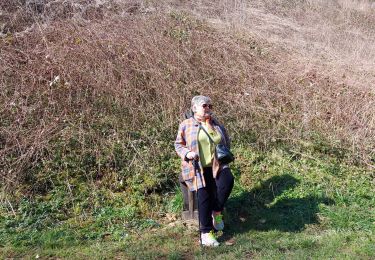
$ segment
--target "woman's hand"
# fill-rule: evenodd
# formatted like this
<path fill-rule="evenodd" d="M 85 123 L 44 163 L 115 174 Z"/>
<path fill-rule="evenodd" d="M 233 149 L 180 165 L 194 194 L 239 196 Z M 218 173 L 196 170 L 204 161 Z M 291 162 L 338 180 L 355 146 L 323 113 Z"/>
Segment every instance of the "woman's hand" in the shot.
<path fill-rule="evenodd" d="M 190 160 L 194 160 L 192 159 L 197 160 L 199 158 L 198 154 L 194 152 L 189 152 L 186 154 L 186 158 Z"/>

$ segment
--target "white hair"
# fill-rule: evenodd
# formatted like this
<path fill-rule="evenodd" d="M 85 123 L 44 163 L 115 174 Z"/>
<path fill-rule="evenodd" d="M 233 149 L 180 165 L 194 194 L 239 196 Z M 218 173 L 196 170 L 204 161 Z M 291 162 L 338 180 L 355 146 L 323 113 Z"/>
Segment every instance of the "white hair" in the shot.
<path fill-rule="evenodd" d="M 195 112 L 193 108 L 195 104 L 196 105 L 209 104 L 211 104 L 211 99 L 209 97 L 201 95 L 197 96 L 194 96 L 191 101 L 191 107 L 193 111 L 194 112 Z"/>

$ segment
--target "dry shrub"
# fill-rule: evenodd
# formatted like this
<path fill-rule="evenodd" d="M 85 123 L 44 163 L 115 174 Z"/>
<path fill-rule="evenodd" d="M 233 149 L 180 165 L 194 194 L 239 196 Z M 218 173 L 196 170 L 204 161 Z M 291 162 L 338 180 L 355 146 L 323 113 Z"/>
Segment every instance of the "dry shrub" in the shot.
<path fill-rule="evenodd" d="M 270 65 L 272 75 L 263 76 L 265 83 L 260 86 L 265 89 L 268 82 L 272 82 L 280 93 L 278 100 L 290 99 L 289 103 L 300 109 L 296 111 L 288 111 L 286 119 L 292 117 L 302 124 L 298 127 L 305 135 L 309 133 L 318 132 L 327 137 L 332 144 L 336 143 L 355 151 L 371 165 L 371 156 L 374 152 L 375 135 L 374 130 L 374 96 L 375 76 L 373 68 L 375 61 L 375 47 L 373 43 L 375 38 L 375 4 L 371 1 L 342 0 L 330 1 L 316 1 L 304 0 L 292 1 L 286 0 L 260 1 L 225 0 L 212 2 L 203 0 L 190 2 L 184 6 L 193 9 L 195 13 L 215 26 L 219 26 L 227 33 L 252 36 L 259 40 L 267 42 L 269 46 L 263 44 L 262 49 L 270 56 L 278 57 Z M 271 103 L 280 110 L 285 101 Z M 285 123 L 289 121 L 280 120 L 281 124 L 288 128 Z M 300 139 L 294 130 L 293 138 Z M 261 90 L 259 85 L 255 91 Z M 266 109 L 266 115 L 271 115 Z M 273 91 L 265 95 L 272 95 Z M 293 128 L 296 126 L 293 119 Z"/>
<path fill-rule="evenodd" d="M 342 75 L 346 74 L 346 80 L 352 85 L 368 86 L 374 83 L 373 65 L 375 61 L 375 46 L 373 42 L 375 38 L 375 2 L 368 0 L 338 0 L 332 1 L 298 0 L 294 1 L 286 0 L 258 1 L 234 0 L 208 1 L 203 0 L 199 1 L 192 1 L 185 5 L 186 8 L 193 9 L 196 14 L 215 23 L 225 27 L 227 31 L 234 31 L 256 36 L 272 44 L 295 53 L 294 60 L 305 63 L 304 67 L 310 69 L 315 66 L 324 67 L 321 71 L 327 71 L 327 75 L 339 80 Z M 295 63 L 289 65 L 294 67 Z"/>
<path fill-rule="evenodd" d="M 148 12 L 147 4 L 144 4 L 140 1 L 135 1 L 109 0 L 105 1 L 97 0 L 3 0 L 0 4 L 0 35 L 10 33 L 21 33 L 41 24 L 46 25 L 54 21 L 63 21 L 71 19 L 89 21 L 101 20 L 114 15 L 131 15 Z"/>
<path fill-rule="evenodd" d="M 368 164 L 375 146 L 374 93 L 370 89 L 348 83 L 336 76 L 328 76 L 323 65 L 308 67 L 293 53 L 248 32 L 228 31 L 228 27 L 217 29 L 187 13 L 176 11 L 169 12 L 159 11 L 134 13 L 138 5 L 115 7 L 112 17 L 108 7 L 106 12 L 87 8 L 84 17 L 91 17 L 89 22 L 85 19 L 45 20 L 24 33 L 8 35 L 1 40 L 0 64 L 1 112 L 0 157 L 1 177 L 7 190 L 18 186 L 24 194 L 45 193 L 58 182 L 70 183 L 75 174 L 99 186 L 105 185 L 114 190 L 118 189 L 116 182 L 124 179 L 130 192 L 134 186 L 145 192 L 155 189 L 161 189 L 172 179 L 178 166 L 164 165 L 174 154 L 172 145 L 180 115 L 189 105 L 190 98 L 197 94 L 206 94 L 213 98 L 219 117 L 227 123 L 234 137 L 238 140 L 250 133 L 255 136 L 256 143 L 264 145 L 279 140 L 295 143 L 305 140 L 312 140 L 316 134 L 323 136 L 330 145 L 348 149 Z"/>
<path fill-rule="evenodd" d="M 134 172 L 149 172 L 149 155 L 155 154 L 153 161 L 158 161 L 165 151 L 161 150 L 160 142 L 173 139 L 181 110 L 187 108 L 191 96 L 197 93 L 210 93 L 218 99 L 222 94 L 221 85 L 236 92 L 240 82 L 245 80 L 243 66 L 248 66 L 253 58 L 251 53 L 245 55 L 235 48 L 237 44 L 233 39 L 224 37 L 200 22 L 184 14 L 173 14 L 169 16 L 153 14 L 145 17 L 130 18 L 114 17 L 99 23 L 55 22 L 44 29 L 36 28 L 25 34 L 4 38 L 2 42 L 1 64 L 2 86 L 2 138 L 4 144 L 1 151 L 2 175 L 7 184 L 12 186 L 35 179 L 32 175 L 40 174 L 44 171 L 58 173 L 68 169 L 65 165 L 51 165 L 49 162 L 54 160 L 58 148 L 55 143 L 65 142 L 63 154 L 73 153 L 67 147 L 73 137 L 77 136 L 79 147 L 83 151 L 75 155 L 83 160 L 87 151 L 98 156 L 113 144 L 120 143 L 124 149 L 133 154 L 125 167 Z M 95 163 L 93 179 L 100 178 L 118 169 L 110 161 L 107 165 Z M 165 153 L 170 157 L 174 152 L 170 150 Z M 103 130 L 107 123 L 109 130 Z M 46 173 L 42 179 L 48 178 Z"/>

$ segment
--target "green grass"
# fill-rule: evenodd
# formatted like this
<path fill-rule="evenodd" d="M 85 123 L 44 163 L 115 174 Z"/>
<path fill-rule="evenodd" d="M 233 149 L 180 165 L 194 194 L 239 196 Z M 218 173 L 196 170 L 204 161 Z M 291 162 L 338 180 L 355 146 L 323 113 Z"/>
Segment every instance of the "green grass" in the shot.
<path fill-rule="evenodd" d="M 95 213 L 85 218 L 64 220 L 50 219 L 48 214 L 40 218 L 41 212 L 54 212 L 54 208 L 43 204 L 33 205 L 34 215 L 30 214 L 23 218 L 14 219 L 10 216 L 2 216 L 0 223 L 1 227 L 0 252 L 2 257 L 45 258 L 54 257 L 72 259 L 110 259 L 114 258 L 147 259 L 155 258 L 174 259 L 196 258 L 201 259 L 249 259 L 373 259 L 375 255 L 374 237 L 375 225 L 375 204 L 374 183 L 369 171 L 357 166 L 348 165 L 336 158 L 315 153 L 307 150 L 302 153 L 281 148 L 263 152 L 237 145 L 235 149 L 237 160 L 231 167 L 236 179 L 235 186 L 226 206 L 225 214 L 226 230 L 219 238 L 222 245 L 215 249 L 207 248 L 201 249 L 198 244 L 198 234 L 196 230 L 188 229 L 180 222 L 173 226 L 168 226 L 162 213 L 178 213 L 181 209 L 182 197 L 176 185 L 176 191 L 165 194 L 162 205 L 154 211 L 160 213 L 160 217 L 147 218 L 137 215 L 137 209 L 132 206 L 118 205 L 98 208 Z M 235 241 L 234 245 L 225 245 L 226 241 Z"/>

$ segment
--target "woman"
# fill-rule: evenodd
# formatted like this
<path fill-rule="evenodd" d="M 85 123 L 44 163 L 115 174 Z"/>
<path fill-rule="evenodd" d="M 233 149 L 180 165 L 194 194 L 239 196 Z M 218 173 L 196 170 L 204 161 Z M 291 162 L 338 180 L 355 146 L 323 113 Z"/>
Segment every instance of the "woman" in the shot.
<path fill-rule="evenodd" d="M 224 127 L 217 122 L 212 116 L 212 109 L 211 98 L 204 96 L 195 96 L 191 102 L 191 108 L 193 112 L 193 116 L 185 120 L 180 124 L 175 144 L 175 150 L 182 160 L 182 177 L 188 187 L 192 192 L 197 190 L 201 240 L 202 244 L 208 246 L 218 246 L 219 244 L 214 235 L 214 230 L 223 230 L 224 224 L 222 217 L 222 211 L 233 187 L 234 182 L 234 178 L 227 164 L 221 164 L 217 159 L 215 152 L 215 145 L 221 143 L 229 147 L 231 143 Z M 195 169 L 197 169 L 197 175 Z"/>

